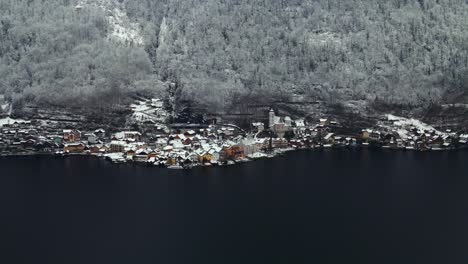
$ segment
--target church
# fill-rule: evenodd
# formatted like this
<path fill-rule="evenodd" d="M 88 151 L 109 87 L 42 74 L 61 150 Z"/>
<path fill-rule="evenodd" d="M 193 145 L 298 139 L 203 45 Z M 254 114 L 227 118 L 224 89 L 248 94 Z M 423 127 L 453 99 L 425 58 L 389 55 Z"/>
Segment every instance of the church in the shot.
<path fill-rule="evenodd" d="M 278 138 L 284 138 L 284 136 L 286 132 L 291 130 L 292 128 L 292 119 L 288 116 L 284 117 L 276 116 L 275 112 L 272 107 L 269 112 L 269 126 L 270 130 L 276 134 Z"/>

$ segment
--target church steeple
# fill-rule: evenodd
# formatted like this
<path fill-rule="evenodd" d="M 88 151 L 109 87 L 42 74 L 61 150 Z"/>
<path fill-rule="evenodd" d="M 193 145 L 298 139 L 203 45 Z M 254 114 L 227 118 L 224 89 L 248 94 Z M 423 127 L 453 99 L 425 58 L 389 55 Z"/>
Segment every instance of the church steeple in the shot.
<path fill-rule="evenodd" d="M 269 128 L 272 128 L 274 126 L 275 118 L 275 113 L 273 109 L 274 108 L 270 108 L 269 115 Z"/>

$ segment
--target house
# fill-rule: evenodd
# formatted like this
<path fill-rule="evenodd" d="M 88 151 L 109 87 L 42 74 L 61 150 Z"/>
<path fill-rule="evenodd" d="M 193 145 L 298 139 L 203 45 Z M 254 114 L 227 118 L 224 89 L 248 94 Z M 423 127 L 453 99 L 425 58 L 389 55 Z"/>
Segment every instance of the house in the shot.
<path fill-rule="evenodd" d="M 362 130 L 361 135 L 362 139 L 364 140 L 368 140 L 370 137 L 370 133 L 373 131 L 369 129 L 364 129 L 366 130 Z"/>
<path fill-rule="evenodd" d="M 452 144 L 456 142 L 458 142 L 459 138 L 457 134 L 451 133 L 451 134 L 443 136 L 444 142 L 447 143 Z"/>
<path fill-rule="evenodd" d="M 289 144 L 287 140 L 283 138 L 273 138 L 275 139 L 271 139 L 273 149 L 274 148 L 287 148 Z"/>
<path fill-rule="evenodd" d="M 183 134 L 187 137 L 192 137 L 196 135 L 196 132 L 193 130 L 189 130 L 187 131 Z"/>
<path fill-rule="evenodd" d="M 368 141 L 376 141 L 380 140 L 381 136 L 380 132 L 369 129 L 364 129 L 366 130 L 362 130 L 362 139 Z"/>
<path fill-rule="evenodd" d="M 220 152 L 221 148 L 213 148 L 208 151 L 208 152 L 212 157 L 211 161 L 216 161 L 216 163 L 219 159 L 220 157 L 219 150 Z"/>
<path fill-rule="evenodd" d="M 47 138 L 51 140 L 55 143 L 59 144 L 62 143 L 63 137 L 62 137 L 58 135 L 47 135 Z"/>
<path fill-rule="evenodd" d="M 251 155 L 257 152 L 259 152 L 260 149 L 256 143 L 255 139 L 251 138 L 246 138 L 242 140 L 241 141 L 239 145 L 242 149 L 244 153 L 245 156 Z"/>
<path fill-rule="evenodd" d="M 129 160 L 133 160 L 133 158 L 135 155 L 135 151 L 132 149 L 131 149 L 127 151 L 125 155 L 128 161 Z"/>
<path fill-rule="evenodd" d="M 167 158 L 166 163 L 167 166 L 171 166 L 176 165 L 178 164 L 178 160 L 176 156 L 171 156 Z"/>
<path fill-rule="evenodd" d="M 70 144 L 65 144 L 64 148 L 64 152 L 67 153 L 83 153 L 85 149 L 85 145 L 81 143 L 68 143 Z"/>
<path fill-rule="evenodd" d="M 217 138 L 216 134 L 212 133 L 210 133 L 207 135 L 207 139 L 212 140 L 216 140 Z"/>
<path fill-rule="evenodd" d="M 158 137 L 154 143 L 154 146 L 157 148 L 161 149 L 168 145 L 168 139 L 166 138 L 162 138 L 160 137 L 159 139 Z"/>
<path fill-rule="evenodd" d="M 192 139 L 190 138 L 186 138 L 186 139 L 182 141 L 183 145 L 184 145 L 188 146 L 192 144 Z"/>
<path fill-rule="evenodd" d="M 24 141 L 23 142 L 23 146 L 26 148 L 32 149 L 36 143 L 36 140 L 32 138 L 28 138 Z"/>
<path fill-rule="evenodd" d="M 461 144 L 465 144 L 465 146 L 468 142 L 468 134 L 463 134 L 461 135 L 460 135 L 459 139 L 459 143 Z"/>
<path fill-rule="evenodd" d="M 305 128 L 305 120 L 303 119 L 298 119 L 294 121 L 294 122 L 296 126 L 296 127 L 301 128 Z"/>
<path fill-rule="evenodd" d="M 223 133 L 227 136 L 233 136 L 235 133 L 235 129 L 233 128 L 222 128 L 222 133 Z"/>
<path fill-rule="evenodd" d="M 334 133 L 328 133 L 323 139 L 325 143 L 330 144 L 334 144 L 335 142 L 335 140 Z"/>
<path fill-rule="evenodd" d="M 433 148 L 438 148 L 442 147 L 442 146 L 445 142 L 442 136 L 438 135 L 434 135 L 428 142 L 428 144 Z"/>
<path fill-rule="evenodd" d="M 227 148 L 224 149 L 224 152 L 225 150 L 227 156 L 232 159 L 240 159 L 245 158 L 244 152 L 242 147 L 238 145 L 234 145 L 234 146 Z"/>
<path fill-rule="evenodd" d="M 52 143 L 46 141 L 44 142 L 39 142 L 34 146 L 35 150 L 35 151 L 44 152 L 50 152 L 52 149 Z"/>
<path fill-rule="evenodd" d="M 90 146 L 89 148 L 89 152 L 92 154 L 97 154 L 101 152 L 100 149 L 100 147 L 95 145 L 94 146 Z"/>
<path fill-rule="evenodd" d="M 112 141 L 110 144 L 110 151 L 113 153 L 120 152 L 124 152 L 125 150 L 126 143 L 123 141 Z"/>
<path fill-rule="evenodd" d="M 134 157 L 133 155 L 133 160 L 136 162 L 146 162 L 148 159 L 148 154 L 147 150 L 141 149 L 136 151 Z"/>
<path fill-rule="evenodd" d="M 304 142 L 303 142 L 299 140 L 290 140 L 289 142 L 289 146 L 296 148 L 299 148 L 304 146 Z"/>
<path fill-rule="evenodd" d="M 347 142 L 346 137 L 342 136 L 334 136 L 334 144 L 337 144 L 339 146 L 345 146 Z"/>
<path fill-rule="evenodd" d="M 206 163 L 210 163 L 213 159 L 213 155 L 208 152 L 206 152 L 201 155 L 200 154 L 199 160 L 202 164 Z"/>
<path fill-rule="evenodd" d="M 66 142 L 75 142 L 81 140 L 81 131 L 78 130 L 66 129 L 67 130 L 63 130 L 63 140 Z"/>
<path fill-rule="evenodd" d="M 204 124 L 194 124 L 180 123 L 176 123 L 170 125 L 171 130 L 176 131 L 183 133 L 190 130 L 205 129 L 209 127 L 208 125 Z"/>
<path fill-rule="evenodd" d="M 263 131 L 265 128 L 265 127 L 264 123 L 258 122 L 254 123 L 252 123 L 253 131 L 254 133 L 258 133 Z"/>
<path fill-rule="evenodd" d="M 185 145 L 180 141 L 182 140 L 174 140 L 170 142 L 170 143 L 174 149 L 179 150 L 184 149 L 185 147 Z"/>
<path fill-rule="evenodd" d="M 193 164 L 195 162 L 196 162 L 200 160 L 200 156 L 197 154 L 199 153 L 193 152 L 189 153 L 188 153 L 185 158 L 191 160 Z"/>
<path fill-rule="evenodd" d="M 37 136 L 38 134 L 38 133 L 37 129 L 27 129 L 26 132 L 27 135 L 32 135 Z"/>
<path fill-rule="evenodd" d="M 139 132 L 135 131 L 125 131 L 123 132 L 124 134 L 124 139 L 128 140 L 141 141 L 141 136 L 143 135 Z"/>
<path fill-rule="evenodd" d="M 163 148 L 163 151 L 168 152 L 172 152 L 174 149 L 174 147 L 170 145 L 166 146 Z"/>
<path fill-rule="evenodd" d="M 193 136 L 195 137 L 191 138 L 192 144 L 192 146 L 195 146 L 200 145 L 200 141 L 204 138 L 197 136 Z"/>
<path fill-rule="evenodd" d="M 88 144 L 97 144 L 99 141 L 98 137 L 93 133 L 87 133 L 86 135 L 85 133 L 85 137 L 88 142 Z"/>
<path fill-rule="evenodd" d="M 101 139 L 105 137 L 106 133 L 107 132 L 103 129 L 98 129 L 94 131 L 94 133 L 97 137 Z"/>
<path fill-rule="evenodd" d="M 158 152 L 157 152 L 154 150 L 149 149 L 148 152 L 148 157 L 149 159 L 152 158 L 156 159 L 158 156 Z"/>
<path fill-rule="evenodd" d="M 325 118 L 319 120 L 320 124 L 320 126 L 329 126 L 330 124 L 330 120 Z"/>
<path fill-rule="evenodd" d="M 404 149 L 406 144 L 404 140 L 402 139 L 397 139 L 396 142 L 396 147 L 399 149 Z"/>
<path fill-rule="evenodd" d="M 170 139 L 173 140 L 171 139 L 183 141 L 187 138 L 185 135 L 185 134 L 177 134 L 172 136 L 171 134 Z"/>
<path fill-rule="evenodd" d="M 129 142 L 134 142 L 141 141 L 142 134 L 140 132 L 134 131 L 125 131 L 117 133 L 113 136 L 114 139 L 119 140 L 123 140 Z"/>
<path fill-rule="evenodd" d="M 219 156 L 218 160 L 219 162 L 223 162 L 223 163 L 227 161 L 229 158 L 229 157 L 226 152 L 225 149 L 221 149 L 220 153 L 219 151 Z"/>
<path fill-rule="evenodd" d="M 266 149 L 269 148 L 269 139 L 267 138 L 256 138 L 255 141 L 256 147 L 260 150 Z"/>

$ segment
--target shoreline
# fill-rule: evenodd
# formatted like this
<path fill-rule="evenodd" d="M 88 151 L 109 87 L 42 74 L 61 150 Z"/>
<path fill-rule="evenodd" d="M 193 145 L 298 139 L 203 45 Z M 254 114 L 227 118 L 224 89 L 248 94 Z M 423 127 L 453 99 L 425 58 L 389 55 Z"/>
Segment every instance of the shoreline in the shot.
<path fill-rule="evenodd" d="M 163 166 L 155 165 L 149 162 L 140 162 L 131 160 L 127 160 L 124 162 L 115 162 L 108 156 L 101 154 L 98 155 L 86 153 L 65 154 L 49 153 L 32 153 L 10 154 L 0 154 L 0 159 L 36 157 L 55 157 L 59 158 L 76 157 L 91 157 L 106 161 L 114 165 L 121 164 L 131 164 L 139 166 L 152 167 L 168 169 L 178 169 L 191 170 L 199 167 L 203 168 L 216 167 L 228 167 L 233 165 L 237 165 L 245 163 L 253 163 L 257 161 L 282 157 L 287 154 L 300 152 L 311 151 L 327 152 L 332 151 L 349 151 L 358 152 L 366 150 L 371 151 L 396 152 L 430 153 L 455 152 L 464 151 L 468 151 L 468 147 L 448 149 L 434 150 L 403 149 L 391 149 L 379 147 L 366 147 L 360 146 L 356 147 L 336 146 L 327 148 L 323 147 L 307 148 L 287 149 L 280 151 L 276 151 L 276 153 L 272 153 L 260 158 L 245 158 L 241 160 L 232 160 L 233 163 L 219 164 L 209 164 L 211 165 L 200 164 L 194 165 L 189 168 L 184 167 L 170 168 L 174 166 Z"/>

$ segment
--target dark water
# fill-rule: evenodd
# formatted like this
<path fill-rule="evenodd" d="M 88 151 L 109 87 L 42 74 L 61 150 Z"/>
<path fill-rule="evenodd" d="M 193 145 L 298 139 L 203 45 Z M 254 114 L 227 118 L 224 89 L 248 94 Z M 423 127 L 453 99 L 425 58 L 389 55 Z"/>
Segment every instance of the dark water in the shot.
<path fill-rule="evenodd" d="M 225 168 L 201 168 L 191 171 L 174 171 L 128 165 L 112 165 L 102 160 L 79 157 L 59 158 L 36 157 L 0 159 L 0 263 L 468 263 L 468 152 L 444 152 L 436 153 L 345 151 L 316 152 L 306 151 L 290 154 L 284 157 Z"/>

